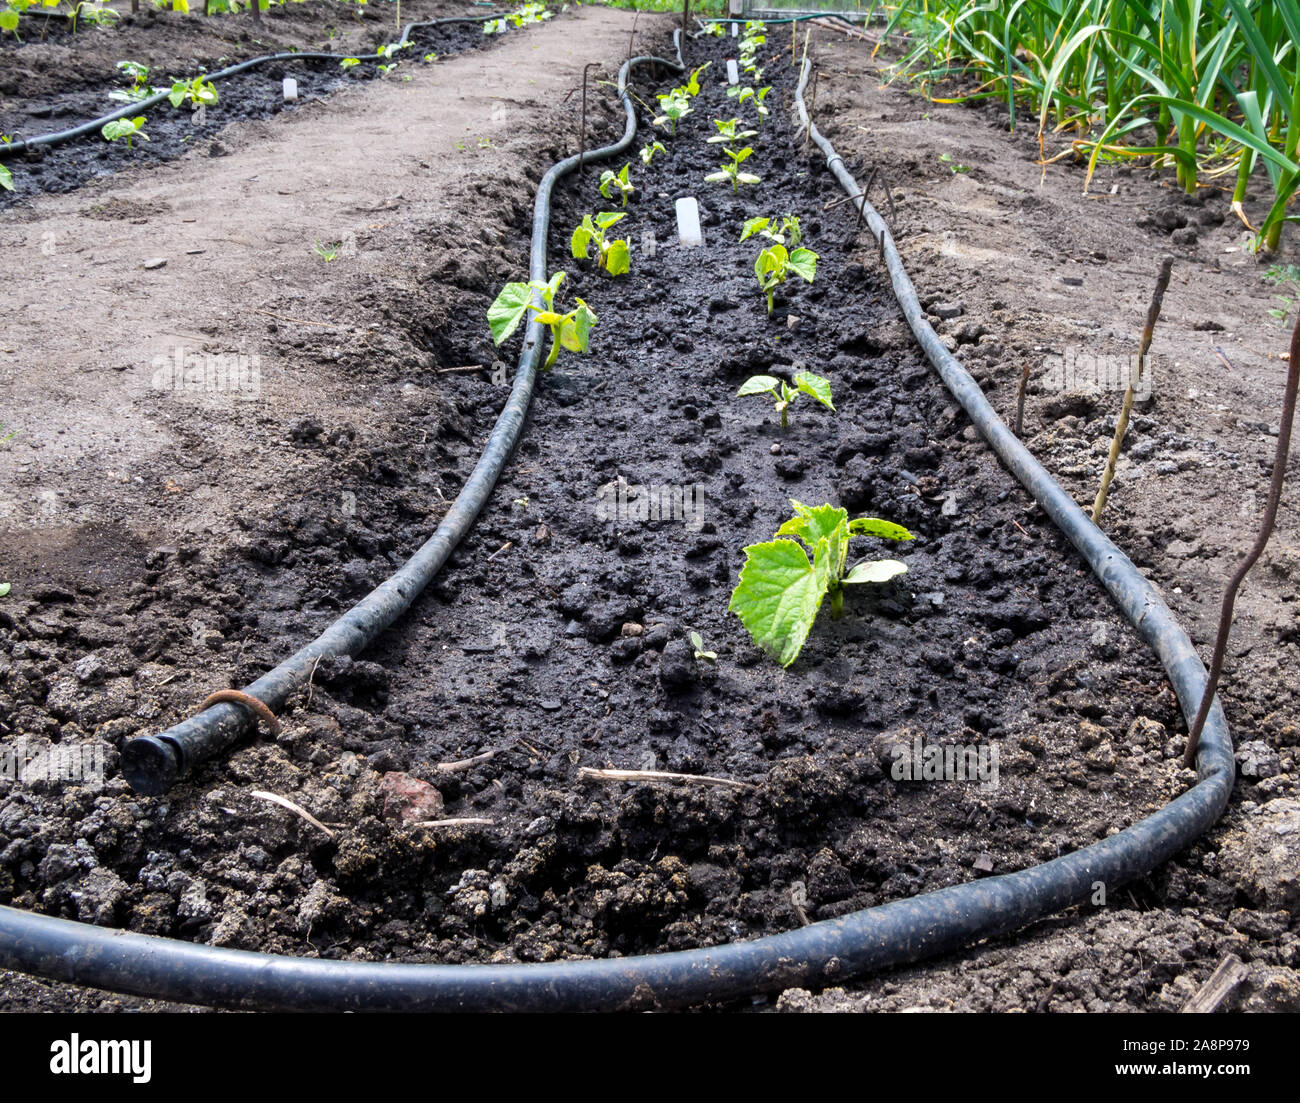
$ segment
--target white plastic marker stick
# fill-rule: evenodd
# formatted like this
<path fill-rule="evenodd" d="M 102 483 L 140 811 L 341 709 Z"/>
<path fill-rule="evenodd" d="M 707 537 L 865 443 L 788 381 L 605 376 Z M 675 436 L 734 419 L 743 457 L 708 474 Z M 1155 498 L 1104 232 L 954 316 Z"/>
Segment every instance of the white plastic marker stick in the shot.
<path fill-rule="evenodd" d="M 291 77 L 285 77 L 283 80 L 283 98 L 285 102 L 297 102 L 298 98 L 298 91 L 296 79 Z"/>
<path fill-rule="evenodd" d="M 732 85 L 738 84 L 739 76 L 739 71 L 736 59 L 728 59 L 726 63 L 727 69 L 728 82 Z"/>
<path fill-rule="evenodd" d="M 675 202 L 680 242 L 683 247 L 697 247 L 703 245 L 703 240 L 698 203 L 694 197 L 682 197 Z"/>
<path fill-rule="evenodd" d="M 731 37 L 738 37 L 738 24 L 733 23 L 730 25 L 731 29 Z"/>

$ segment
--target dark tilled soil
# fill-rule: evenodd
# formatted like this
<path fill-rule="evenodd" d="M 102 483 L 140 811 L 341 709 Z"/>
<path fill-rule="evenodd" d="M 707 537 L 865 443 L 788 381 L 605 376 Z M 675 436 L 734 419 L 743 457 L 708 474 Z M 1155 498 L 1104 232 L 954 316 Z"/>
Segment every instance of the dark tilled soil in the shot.
<path fill-rule="evenodd" d="M 400 81 L 403 67 L 424 63 L 427 55 L 445 56 L 492 45 L 500 36 L 486 36 L 478 23 L 419 28 L 410 35 L 411 48 L 396 52 L 388 63 L 395 68 L 381 75 L 370 43 L 356 55 L 366 59 L 346 71 L 337 60 L 276 61 L 227 77 L 216 84 L 219 102 L 196 115 L 187 104 L 178 109 L 165 102 L 145 111 L 144 140 L 107 142 L 97 132 L 53 148 L 37 147 L 7 162 L 13 175 L 14 190 L 0 192 L 0 208 L 41 192 L 69 192 L 92 178 L 133 166 L 171 160 L 204 143 L 210 156 L 222 156 L 226 151 L 219 141 L 211 141 L 232 123 L 295 110 L 325 96 L 346 83 L 381 78 Z M 105 86 L 60 92 L 48 97 L 26 95 L 0 101 L 0 132 L 21 139 L 75 127 L 122 106 L 108 97 L 109 90 L 129 88 L 131 81 L 116 73 Z M 160 89 L 168 88 L 173 80 L 232 65 L 238 56 L 191 60 L 184 66 L 153 69 L 149 83 Z M 398 32 L 390 25 L 369 34 L 381 47 L 397 40 Z M 298 85 L 298 102 L 289 104 L 283 99 L 282 78 L 293 77 Z M 280 51 L 273 45 L 268 48 L 259 42 L 257 48 L 239 52 L 253 56 Z M 346 48 L 328 39 L 320 48 L 323 52 L 346 53 Z"/>
<path fill-rule="evenodd" d="M 1057 856 L 1129 825 L 1187 786 L 1171 733 L 1176 705 L 1159 668 L 1061 538 L 982 446 L 914 348 L 880 273 L 845 256 L 853 223 L 824 169 L 795 153 L 789 66 L 769 63 L 772 114 L 747 165 L 763 182 L 736 195 L 702 179 L 723 157 L 703 140 L 734 109 L 718 82 L 726 44 L 696 43 L 691 61 L 714 60 L 694 113 L 648 170 L 632 155 L 636 194 L 620 227 L 633 243 L 633 273 L 613 281 L 568 256 L 568 236 L 582 213 L 611 206 L 595 192 L 600 165 L 556 194 L 551 263 L 600 316 L 589 358 L 566 353 L 540 384 L 525 439 L 483 519 L 414 610 L 361 659 L 320 666 L 277 740 L 261 739 L 200 770 L 165 799 L 135 798 L 116 775 L 116 748 L 184 716 L 213 665 L 241 686 L 310 637 L 415 549 L 468 473 L 506 392 L 484 372 L 416 376 L 410 421 L 386 438 L 306 419 L 292 429 L 298 447 L 325 452 L 333 477 L 248 533 L 242 556 L 208 556 L 202 547 L 126 548 L 106 525 L 100 576 L 78 580 L 51 560 L 47 587 L 0 609 L 0 698 L 7 735 L 111 742 L 106 789 L 34 785 L 9 791 L 0 810 L 0 900 L 49 913 L 221 945 L 336 957 L 471 962 L 666 950 L 747 938 Z M 824 610 L 800 660 L 785 673 L 756 650 L 726 606 L 747 543 L 771 537 L 795 498 L 892 518 L 919 536 L 898 550 L 911 570 L 891 586 L 849 596 L 841 621 Z M 515 204 L 510 228 L 517 266 L 449 295 L 437 324 L 399 292 L 382 309 L 448 365 L 513 361 L 487 343 L 483 311 L 502 281 L 523 277 L 528 215 Z M 757 245 L 736 242 L 744 218 L 796 212 L 821 262 L 816 284 L 793 286 L 770 318 L 751 272 Z M 1000 785 L 899 783 L 887 775 L 894 745 L 914 737 L 998 748 Z M 601 487 L 622 477 L 630 484 L 698 487 L 703 523 L 601 519 Z M 838 413 L 799 403 L 785 432 L 761 399 L 734 397 L 749 374 L 791 371 L 799 361 L 832 380 Z M 404 827 L 391 787 L 399 770 L 437 785 L 448 817 L 487 817 L 489 827 Z M 578 768 L 609 766 L 717 775 L 754 785 L 748 790 L 591 783 Z M 670 199 L 700 197 L 707 248 L 677 247 Z M 337 366 L 363 387 L 392 388 L 401 376 L 357 351 Z M 333 838 L 251 793 L 254 788 L 288 796 L 334 829 Z M 1139 1007 L 1161 976 L 1137 977 L 1115 1005 Z M 620 130 L 609 102 L 594 110 L 593 141 Z M 1196 870 L 1182 870 L 1182 898 L 1214 889 Z M 719 658 L 697 662 L 685 634 L 693 628 Z M 490 752 L 496 756 L 449 774 L 436 765 Z M 1158 880 L 1135 886 L 1133 900 L 1160 901 Z"/>

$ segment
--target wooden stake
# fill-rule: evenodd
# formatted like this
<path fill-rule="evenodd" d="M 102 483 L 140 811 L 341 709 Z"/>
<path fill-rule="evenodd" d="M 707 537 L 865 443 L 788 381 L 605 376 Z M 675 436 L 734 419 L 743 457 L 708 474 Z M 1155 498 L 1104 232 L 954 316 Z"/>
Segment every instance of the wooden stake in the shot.
<path fill-rule="evenodd" d="M 1099 489 L 1094 504 L 1091 517 L 1094 524 L 1098 522 L 1106 504 L 1117 461 L 1130 418 L 1137 384 L 1141 382 L 1146 356 L 1152 342 L 1154 328 L 1159 316 L 1172 271 L 1173 256 L 1165 256 L 1162 260 L 1146 321 L 1140 340 L 1136 371 L 1125 392 L 1119 417 Z"/>

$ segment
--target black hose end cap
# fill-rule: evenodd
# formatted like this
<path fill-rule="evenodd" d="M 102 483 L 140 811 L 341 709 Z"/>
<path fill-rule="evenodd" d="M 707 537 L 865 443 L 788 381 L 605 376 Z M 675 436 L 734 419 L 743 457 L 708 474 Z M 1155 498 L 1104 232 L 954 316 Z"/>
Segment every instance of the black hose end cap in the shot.
<path fill-rule="evenodd" d="M 164 795 L 179 777 L 181 764 L 178 750 L 171 744 L 155 736 L 134 738 L 125 744 L 121 754 L 121 772 L 135 793 L 147 796 Z"/>

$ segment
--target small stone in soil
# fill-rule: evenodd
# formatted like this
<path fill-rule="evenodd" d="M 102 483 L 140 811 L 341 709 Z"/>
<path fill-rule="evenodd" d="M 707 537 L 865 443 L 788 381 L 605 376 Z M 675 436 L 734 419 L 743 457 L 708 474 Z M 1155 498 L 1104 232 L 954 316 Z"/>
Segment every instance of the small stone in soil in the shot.
<path fill-rule="evenodd" d="M 685 639 L 676 639 L 665 645 L 659 666 L 659 678 L 665 688 L 671 690 L 685 690 L 693 684 L 697 676 L 697 668 L 692 649 Z"/>
<path fill-rule="evenodd" d="M 167 263 L 167 258 L 152 258 L 144 261 L 143 268 L 146 270 L 153 270 L 163 268 Z"/>

